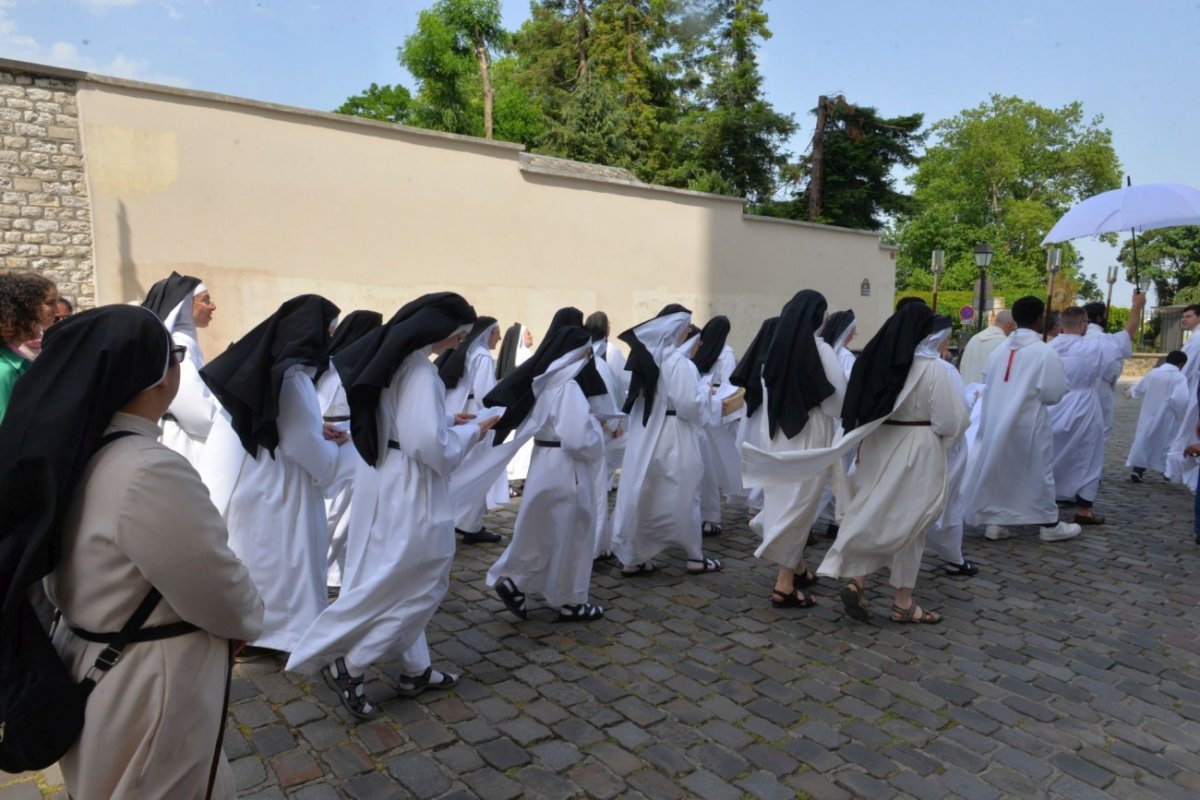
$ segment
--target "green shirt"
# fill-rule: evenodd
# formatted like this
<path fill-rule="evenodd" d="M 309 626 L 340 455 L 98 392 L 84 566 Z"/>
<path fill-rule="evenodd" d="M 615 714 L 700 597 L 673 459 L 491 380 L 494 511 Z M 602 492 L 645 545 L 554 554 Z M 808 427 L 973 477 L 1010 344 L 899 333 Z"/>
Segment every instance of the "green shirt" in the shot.
<path fill-rule="evenodd" d="M 4 417 L 14 386 L 18 377 L 27 370 L 31 362 L 7 346 L 0 344 L 0 421 Z"/>

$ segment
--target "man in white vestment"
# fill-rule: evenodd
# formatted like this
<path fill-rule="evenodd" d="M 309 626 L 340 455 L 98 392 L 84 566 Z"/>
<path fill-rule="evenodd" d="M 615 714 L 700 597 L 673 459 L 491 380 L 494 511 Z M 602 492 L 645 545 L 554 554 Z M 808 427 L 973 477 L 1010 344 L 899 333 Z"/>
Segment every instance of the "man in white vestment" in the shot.
<path fill-rule="evenodd" d="M 1054 472 L 1056 500 L 1075 505 L 1074 522 L 1081 525 L 1100 525 L 1105 518 L 1094 513 L 1093 508 L 1103 468 L 1104 452 L 1104 420 L 1100 397 L 1109 388 L 1104 378 L 1111 366 L 1114 346 L 1107 336 L 1086 337 L 1087 313 L 1084 308 L 1074 307 L 1061 311 L 1060 321 L 1063 331 L 1049 344 L 1063 362 L 1068 388 L 1063 398 L 1048 410 L 1054 437 Z M 1127 343 L 1139 320 L 1139 301 L 1144 304 L 1144 294 L 1134 295 L 1133 306 L 1125 330 L 1118 334 Z"/>
<path fill-rule="evenodd" d="M 1107 321 L 1107 304 L 1099 302 L 1089 302 L 1084 307 L 1089 321 L 1084 337 L 1088 339 L 1106 339 L 1109 343 L 1109 351 L 1103 369 L 1098 392 L 1103 418 L 1104 436 L 1106 443 L 1113 427 L 1116 384 L 1121 375 L 1125 359 L 1132 356 L 1132 334 L 1123 337 L 1121 332 L 1110 334 L 1106 333 L 1105 328 Z M 1136 311 L 1132 307 L 1128 317 L 1140 320 L 1146 297 L 1140 294 L 1141 304 Z M 1133 300 L 1137 303 L 1137 295 Z"/>
<path fill-rule="evenodd" d="M 1040 526 L 1039 538 L 1047 542 L 1075 537 L 1081 530 L 1080 525 L 1060 521 L 1055 500 L 1053 434 L 1047 407 L 1059 402 L 1069 389 L 1061 358 L 1045 343 L 1039 330 L 1044 318 L 1044 301 L 1028 295 L 1013 303 L 1012 312 L 1017 328 L 991 355 L 983 372 L 984 391 L 979 429 L 967 468 L 965 520 L 970 525 L 986 525 L 985 538 L 996 540 L 1009 537 L 1008 525 L 1032 524 Z"/>
<path fill-rule="evenodd" d="M 457 675 L 433 670 L 425 629 L 447 592 L 455 548 L 449 477 L 471 447 L 494 425 L 495 417 L 479 422 L 463 414 L 449 415 L 445 406 L 445 386 L 429 358 L 457 345 L 477 318 L 473 308 L 458 294 L 440 293 L 423 296 L 405 306 L 382 328 L 369 335 L 336 362 L 350 405 L 355 449 L 359 452 L 343 586 L 338 598 L 313 621 L 292 650 L 286 669 L 307 674 L 320 673 L 351 715 L 364 719 L 376 714 L 364 691 L 365 670 L 391 653 L 398 657 L 397 690 L 410 698 L 430 689 L 448 689 L 457 683 Z"/>
<path fill-rule="evenodd" d="M 1188 359 L 1181 371 L 1188 382 L 1189 402 L 1169 450 L 1165 474 L 1168 479 L 1182 483 L 1195 493 L 1200 472 L 1193 461 L 1185 459 L 1184 449 L 1197 439 L 1196 425 L 1198 416 L 1198 393 L 1200 389 L 1200 337 L 1197 333 L 1197 327 L 1200 323 L 1200 305 L 1194 304 L 1186 307 L 1181 316 L 1181 327 L 1190 334 L 1182 349 Z"/>
<path fill-rule="evenodd" d="M 1134 441 L 1130 449 L 1126 465 L 1131 468 L 1130 481 L 1141 484 L 1146 468 L 1165 473 L 1167 454 L 1171 441 L 1179 429 L 1189 401 L 1187 380 L 1182 371 L 1188 359 L 1183 351 L 1176 350 L 1167 354 L 1164 363 L 1148 372 L 1131 390 L 1130 396 L 1142 402 Z"/>
<path fill-rule="evenodd" d="M 992 352 L 1016 329 L 1011 310 L 1003 309 L 996 313 L 995 322 L 969 340 L 961 356 L 960 371 L 964 385 L 982 382 L 982 373 Z"/>

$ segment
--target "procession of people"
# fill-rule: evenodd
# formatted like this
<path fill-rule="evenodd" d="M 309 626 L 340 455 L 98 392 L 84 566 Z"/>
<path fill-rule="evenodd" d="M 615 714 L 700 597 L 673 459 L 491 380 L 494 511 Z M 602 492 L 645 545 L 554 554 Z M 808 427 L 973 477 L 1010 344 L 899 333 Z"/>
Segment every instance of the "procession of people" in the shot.
<path fill-rule="evenodd" d="M 517 621 L 543 603 L 561 623 L 596 623 L 606 612 L 588 593 L 594 568 L 612 561 L 623 580 L 640 581 L 675 560 L 697 581 L 726 567 L 713 553 L 726 506 L 746 506 L 762 567 L 763 603 L 802 611 L 818 604 L 811 587 L 832 580 L 846 618 L 864 623 L 873 617 L 869 577 L 883 570 L 893 591 L 888 619 L 897 624 L 937 625 L 944 615 L 915 598 L 923 558 L 931 553 L 943 574 L 969 578 L 979 570 L 963 553 L 963 524 L 982 526 L 985 540 L 1008 539 L 1014 526 L 1033 525 L 1044 543 L 1067 540 L 1104 521 L 1096 506 L 1115 383 L 1146 297 L 1138 292 L 1125 328 L 1106 334 L 1084 307 L 1063 310 L 1060 334 L 1046 342 L 1044 301 L 1023 296 L 966 346 L 960 371 L 949 358 L 952 325 L 918 298 L 905 298 L 855 355 L 848 346 L 857 326 L 853 309 L 831 309 L 820 291 L 802 289 L 764 323 L 740 361 L 729 344 L 729 318 L 698 319 L 676 303 L 615 336 L 625 351 L 611 343 L 607 314 L 563 307 L 540 337 L 526 324 L 479 315 L 465 297 L 449 292 L 422 295 L 391 314 L 343 310 L 317 294 L 292 298 L 209 362 L 197 339 L 218 306 L 202 278 L 173 274 L 153 285 L 140 308 L 108 305 L 53 322 L 58 293 L 32 278 L 0 285 L 29 308 L 0 325 L 8 347 L 37 338 L 41 354 L 4 367 L 0 445 L 18 457 L 3 466 L 3 512 L 25 521 L 21 542 L 47 566 L 10 584 L 6 605 L 46 576 L 46 592 L 63 615 L 52 642 L 78 678 L 88 671 L 104 640 L 86 632 L 116 630 L 151 588 L 166 600 L 153 624 L 185 623 L 208 637 L 194 642 L 181 634 L 131 646 L 126 673 L 166 663 L 168 682 L 145 688 L 144 715 L 182 701 L 219 709 L 226 655 L 279 656 L 290 671 L 322 677 L 355 719 L 377 714 L 364 691 L 368 668 L 389 658 L 399 663 L 398 691 L 407 697 L 456 686 L 458 674 L 432 661 L 425 630 L 448 592 L 456 547 L 495 547 L 485 582 Z M 1132 391 L 1145 403 L 1128 464 L 1137 483 L 1148 469 L 1185 474 L 1197 435 L 1196 352 L 1173 352 Z M 101 754 L 100 733 L 85 734 L 62 762 L 69 783 L 96 797 L 133 779 Z M 218 739 L 216 751 L 195 745 L 160 780 L 229 787 Z M 148 757 L 200 733 L 128 731 Z M 519 502 L 511 539 L 484 527 L 488 510 Z M 806 546 L 823 518 L 834 540 L 818 564 L 805 559 Z M 93 703 L 117 702 L 115 674 Z"/>

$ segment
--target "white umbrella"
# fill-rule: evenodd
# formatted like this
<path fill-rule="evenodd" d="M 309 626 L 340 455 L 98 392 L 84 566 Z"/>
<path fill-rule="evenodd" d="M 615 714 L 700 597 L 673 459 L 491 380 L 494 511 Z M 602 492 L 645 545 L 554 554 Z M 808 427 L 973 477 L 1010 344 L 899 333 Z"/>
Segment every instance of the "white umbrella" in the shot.
<path fill-rule="evenodd" d="M 1112 190 L 1081 201 L 1062 216 L 1042 241 L 1042 245 L 1113 232 L 1153 229 L 1185 225 L 1200 225 L 1200 191 L 1182 184 L 1170 183 L 1153 183 Z"/>

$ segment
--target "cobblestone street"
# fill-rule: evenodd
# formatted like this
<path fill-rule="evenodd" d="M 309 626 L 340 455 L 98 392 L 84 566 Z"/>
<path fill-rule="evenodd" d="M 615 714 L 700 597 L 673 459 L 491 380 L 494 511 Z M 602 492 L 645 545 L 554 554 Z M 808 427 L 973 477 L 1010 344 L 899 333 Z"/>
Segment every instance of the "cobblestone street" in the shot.
<path fill-rule="evenodd" d="M 964 550 L 981 568 L 974 578 L 942 576 L 928 560 L 915 594 L 920 604 L 946 614 L 940 627 L 899 626 L 885 619 L 891 595 L 880 581 L 868 588 L 876 623 L 856 624 L 844 618 L 833 583 L 823 578 L 816 609 L 772 609 L 768 599 L 775 568 L 752 557 L 756 543 L 740 506 L 726 508 L 724 535 L 705 544 L 727 567 L 719 574 L 688 577 L 678 556 L 653 576 L 622 580 L 617 565 L 596 567 L 592 597 L 609 611 L 598 624 L 554 624 L 554 613 L 531 598 L 532 620 L 519 624 L 484 584 L 484 574 L 504 544 L 459 549 L 449 595 L 429 631 L 435 667 L 462 672 L 455 692 L 397 699 L 387 665 L 368 675 L 368 697 L 383 710 L 378 720 L 354 725 L 322 682 L 284 674 L 279 661 L 267 660 L 238 665 L 225 747 L 244 798 L 641 797 L 755 798 L 1034 797 L 1196 798 L 1200 793 L 1200 641 L 1189 613 L 1200 601 L 1200 549 L 1192 542 L 1192 495 L 1152 474 L 1144 485 L 1131 484 L 1123 465 L 1136 421 L 1137 404 L 1118 395 L 1118 432 L 1110 444 L 1097 511 L 1109 520 L 1072 541 L 1045 544 L 1027 527 L 1006 541 L 990 542 L 969 528 Z M 0 800 L 62 795 L 56 770 L 41 776 L 0 776 Z M 509 533 L 516 509 L 491 516 L 491 526 Z M 826 540 L 814 538 L 809 563 L 818 565 Z"/>

